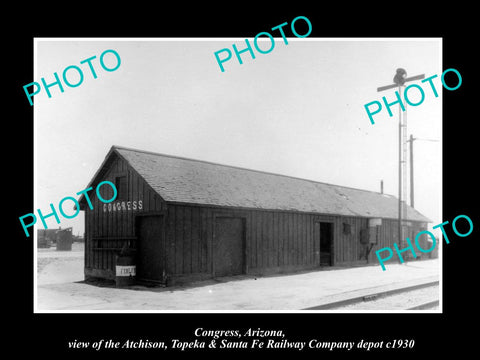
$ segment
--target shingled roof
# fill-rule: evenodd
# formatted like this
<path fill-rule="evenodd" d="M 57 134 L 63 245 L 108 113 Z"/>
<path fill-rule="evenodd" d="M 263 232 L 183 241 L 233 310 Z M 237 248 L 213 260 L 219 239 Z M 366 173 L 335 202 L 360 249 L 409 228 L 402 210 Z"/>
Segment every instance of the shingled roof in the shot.
<path fill-rule="evenodd" d="M 398 215 L 398 200 L 394 196 L 363 190 L 248 169 L 138 150 L 113 145 L 105 160 L 106 162 L 113 151 L 122 158 L 167 202 L 209 205 L 242 208 L 295 211 L 324 214 L 397 219 Z M 411 207 L 407 207 L 406 220 L 426 222 L 431 222 L 430 220 Z M 92 182 L 99 176 L 98 171 Z"/>

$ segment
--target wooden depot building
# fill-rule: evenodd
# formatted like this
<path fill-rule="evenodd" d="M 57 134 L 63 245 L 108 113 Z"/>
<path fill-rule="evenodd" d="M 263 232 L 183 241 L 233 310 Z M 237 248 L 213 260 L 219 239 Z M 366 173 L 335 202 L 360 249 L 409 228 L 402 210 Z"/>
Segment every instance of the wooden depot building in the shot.
<path fill-rule="evenodd" d="M 393 248 L 393 243 L 403 244 L 398 240 L 398 199 L 390 195 L 236 167 L 120 147 L 112 146 L 100 168 L 88 185 L 94 188 L 102 181 L 107 180 L 115 184 L 118 192 L 116 200 L 108 204 L 100 201 L 94 192 L 89 192 L 93 210 L 89 208 L 83 195 L 79 200 L 81 209 L 85 211 L 85 277 L 114 279 L 116 257 L 124 246 L 131 248 L 136 255 L 136 280 L 166 284 L 242 274 L 258 275 L 289 272 L 335 265 L 351 265 L 377 261 L 375 251 L 387 246 Z M 407 207 L 404 235 L 413 239 L 419 231 L 425 230 L 430 220 L 411 207 Z M 109 199 L 113 196 L 113 188 L 106 186 L 100 188 L 102 198 Z M 423 249 L 430 247 L 424 242 Z"/>

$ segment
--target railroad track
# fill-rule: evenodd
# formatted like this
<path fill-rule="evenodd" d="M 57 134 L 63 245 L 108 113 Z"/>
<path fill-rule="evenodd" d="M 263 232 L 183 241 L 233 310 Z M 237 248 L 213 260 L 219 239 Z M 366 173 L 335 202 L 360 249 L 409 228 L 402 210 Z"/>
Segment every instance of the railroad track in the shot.
<path fill-rule="evenodd" d="M 438 279 L 433 281 L 427 281 L 411 285 L 403 286 L 381 290 L 376 289 L 370 290 L 366 289 L 362 292 L 353 296 L 346 296 L 342 299 L 324 303 L 317 306 L 313 306 L 303 310 L 427 310 L 439 308 L 439 294 L 438 289 L 439 283 Z"/>
<path fill-rule="evenodd" d="M 432 301 L 431 301 L 416 305 L 407 309 L 408 310 L 425 310 L 435 308 L 439 306 L 439 300 L 434 300 Z"/>

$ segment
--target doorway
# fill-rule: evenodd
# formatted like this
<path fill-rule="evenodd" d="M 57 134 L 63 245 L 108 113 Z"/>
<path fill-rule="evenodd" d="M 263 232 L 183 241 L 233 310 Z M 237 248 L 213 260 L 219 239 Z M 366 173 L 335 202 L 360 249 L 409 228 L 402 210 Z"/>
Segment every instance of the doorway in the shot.
<path fill-rule="evenodd" d="M 219 277 L 237 275 L 245 273 L 245 222 L 243 218 L 237 217 L 215 217 L 214 242 L 214 276 Z"/>
<path fill-rule="evenodd" d="M 137 217 L 137 272 L 137 279 L 159 282 L 163 282 L 163 259 L 164 255 L 162 251 L 163 243 L 163 224 L 164 220 L 163 216 L 141 216 Z"/>
<path fill-rule="evenodd" d="M 315 222 L 315 238 L 317 243 L 319 254 L 318 260 L 319 266 L 333 266 L 333 224 L 328 222 Z"/>

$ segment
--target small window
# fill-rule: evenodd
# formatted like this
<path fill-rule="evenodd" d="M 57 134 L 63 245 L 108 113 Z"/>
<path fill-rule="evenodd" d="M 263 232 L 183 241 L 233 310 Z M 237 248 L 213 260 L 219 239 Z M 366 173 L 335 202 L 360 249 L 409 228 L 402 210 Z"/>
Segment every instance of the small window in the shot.
<path fill-rule="evenodd" d="M 128 196 L 127 189 L 127 180 L 126 176 L 119 176 L 115 178 L 115 184 L 117 191 L 117 196 L 116 200 L 126 200 Z"/>
<path fill-rule="evenodd" d="M 351 224 L 345 223 L 343 223 L 343 234 L 346 235 L 350 235 L 351 233 Z"/>

